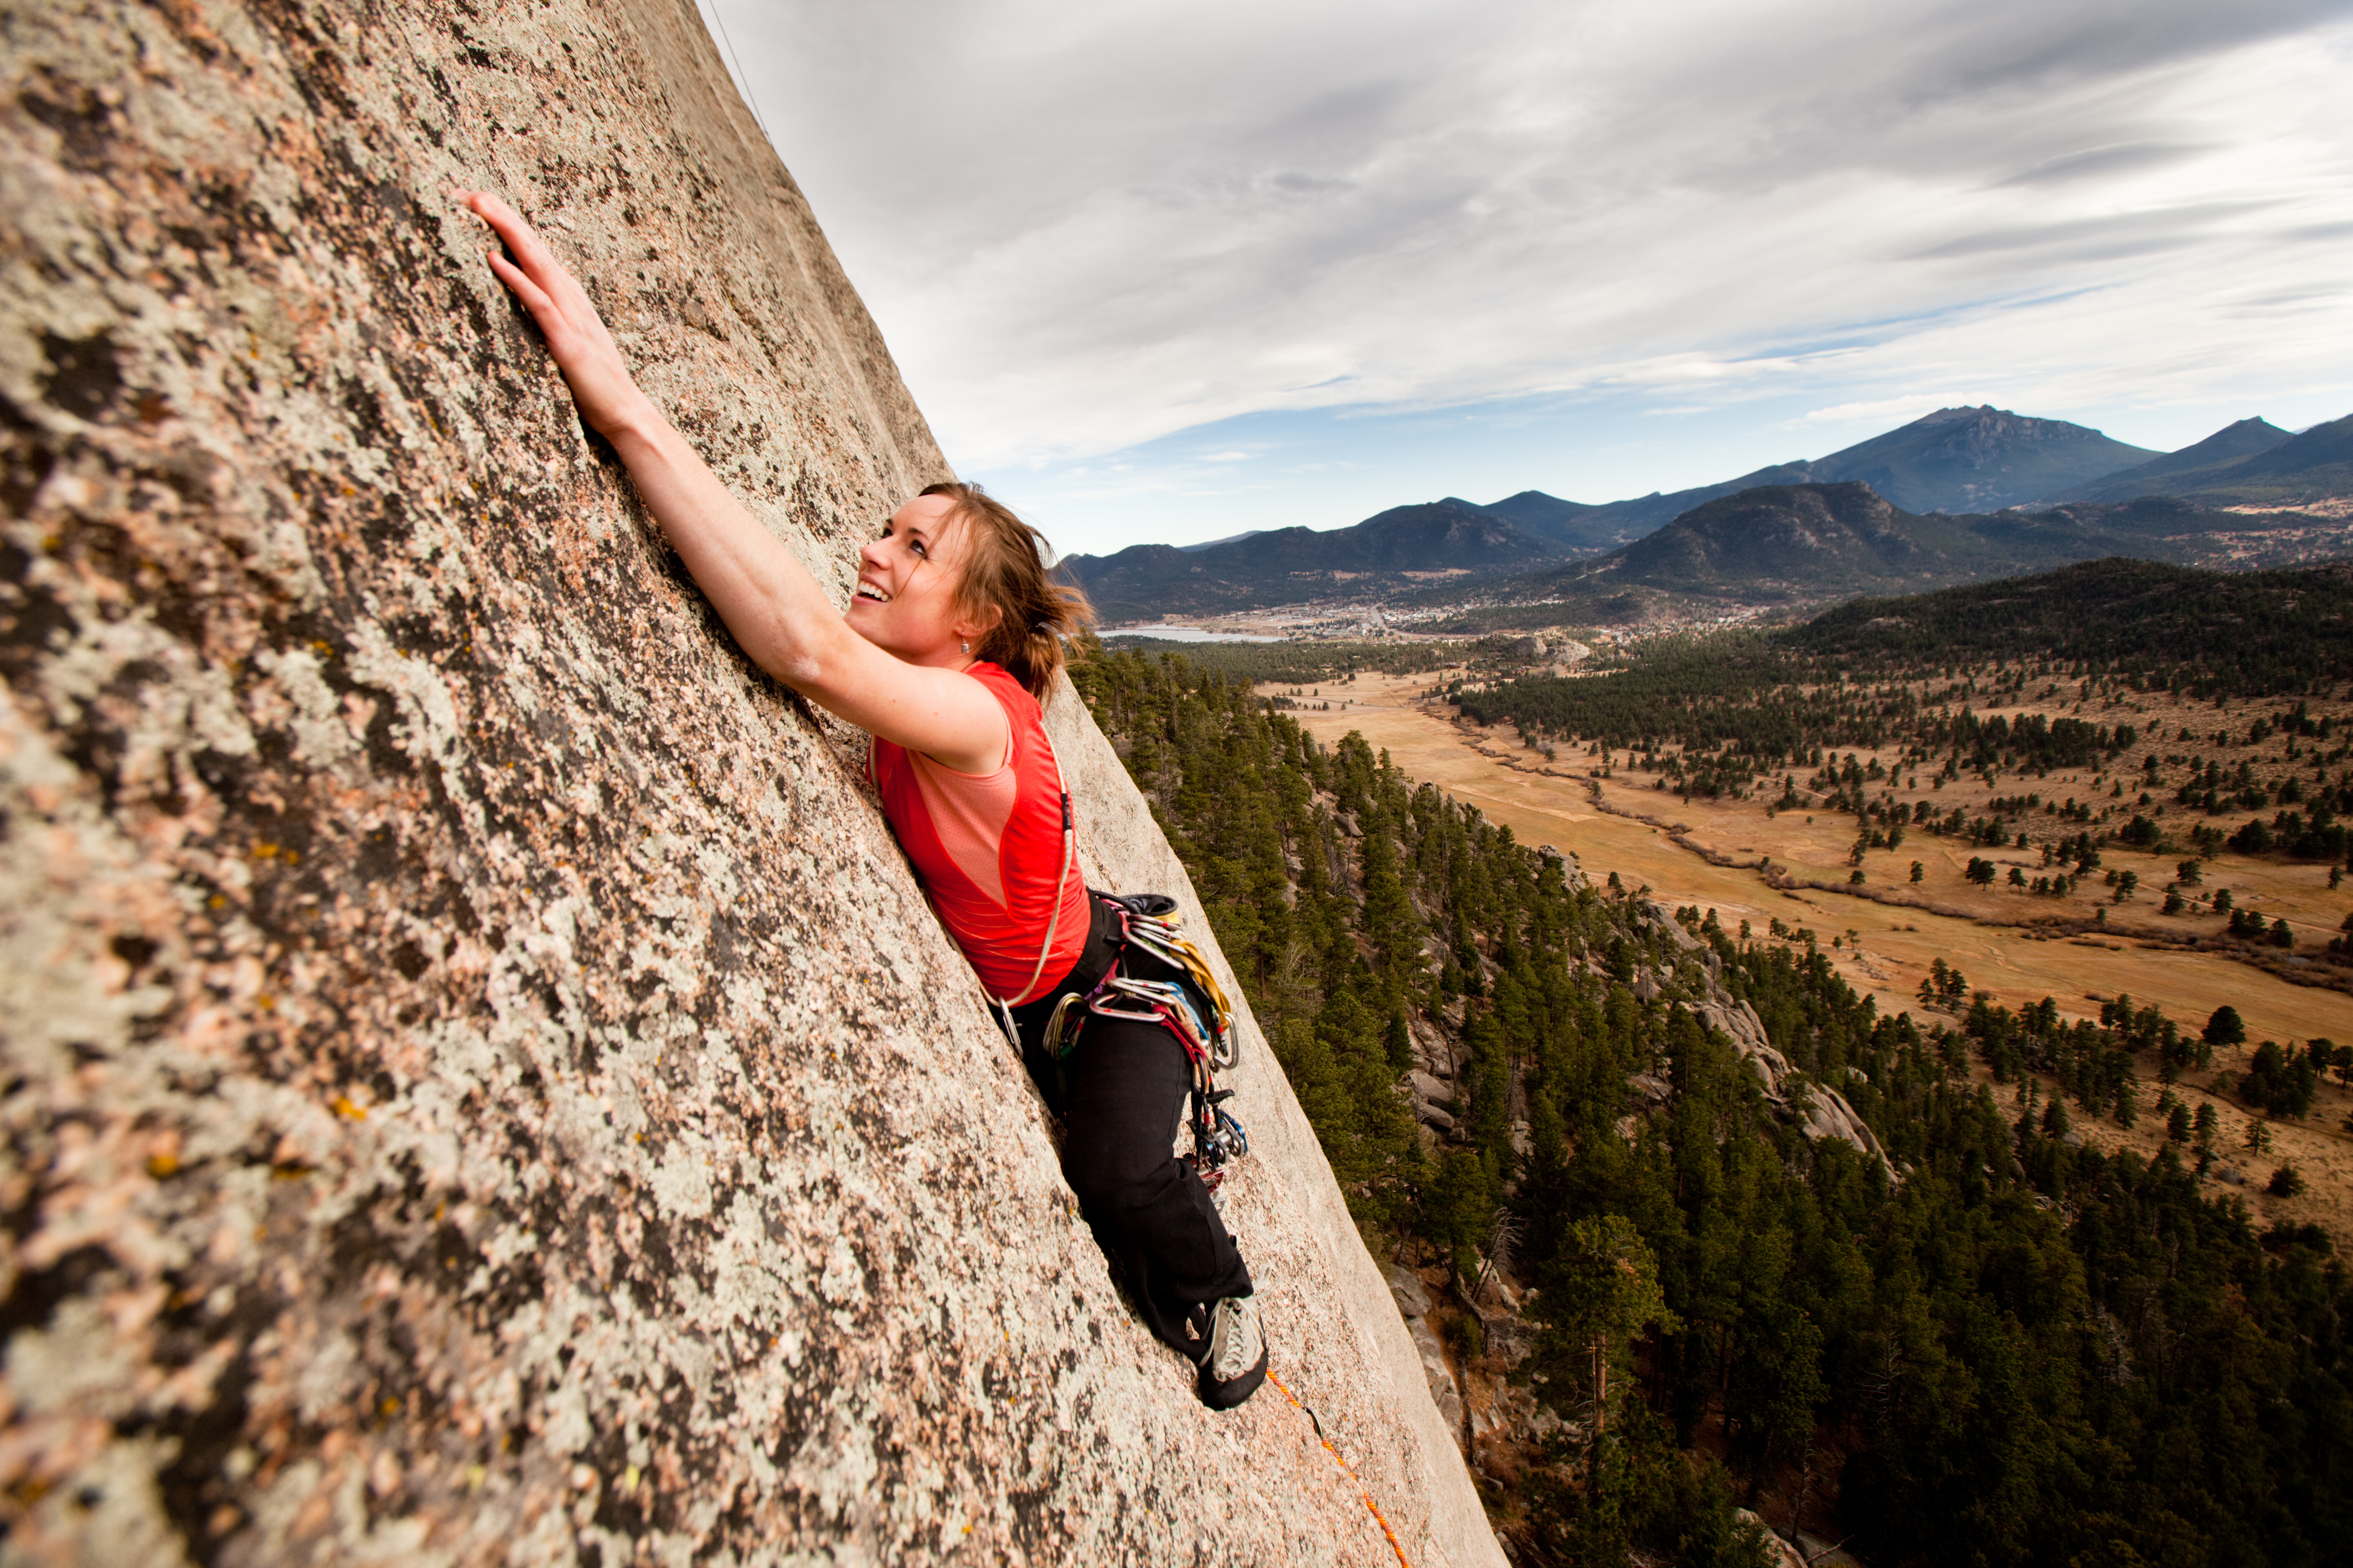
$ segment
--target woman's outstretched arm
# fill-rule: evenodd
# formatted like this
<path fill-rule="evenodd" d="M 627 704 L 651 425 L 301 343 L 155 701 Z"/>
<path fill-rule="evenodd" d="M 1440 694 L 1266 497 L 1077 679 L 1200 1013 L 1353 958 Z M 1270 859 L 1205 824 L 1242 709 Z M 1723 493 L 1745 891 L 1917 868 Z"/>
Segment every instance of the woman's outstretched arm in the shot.
<path fill-rule="evenodd" d="M 755 521 L 634 380 L 628 365 L 587 296 L 528 224 L 504 200 L 484 192 L 459 192 L 459 198 L 494 229 L 510 254 L 491 253 L 489 264 L 535 320 L 587 423 L 615 447 L 665 534 L 746 654 L 766 671 L 855 725 L 966 772 L 994 771 L 1008 733 L 1002 710 L 986 689 L 956 669 L 912 664 L 869 643 L 849 627 L 818 584 L 785 547 Z"/>

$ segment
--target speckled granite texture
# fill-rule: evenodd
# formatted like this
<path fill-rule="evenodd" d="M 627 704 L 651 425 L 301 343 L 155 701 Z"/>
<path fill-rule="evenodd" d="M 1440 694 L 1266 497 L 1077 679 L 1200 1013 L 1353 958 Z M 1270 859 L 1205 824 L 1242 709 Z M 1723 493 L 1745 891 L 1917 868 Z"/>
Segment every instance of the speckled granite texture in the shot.
<path fill-rule="evenodd" d="M 460 183 L 508 193 L 584 273 L 653 390 L 760 516 L 844 594 L 852 542 L 944 464 L 806 205 L 740 106 L 688 0 L 454 4 L 0 4 L 0 650 L 9 697 L 0 708 L 0 1559 L 12 1563 L 1352 1563 L 1394 1561 L 1356 1489 L 1279 1395 L 1219 1417 L 1124 1310 L 1064 1190 L 1037 1106 L 858 782 L 855 750 L 735 654 L 480 259 L 483 233 L 445 198 Z M 1237 1083 L 1260 1151 L 1235 1182 L 1231 1209 L 1265 1293 L 1277 1373 L 1319 1410 L 1418 1564 L 1501 1563 L 1404 1329 L 1255 1028 Z M 1109 749 L 1066 691 L 1052 710 L 1101 879 L 1191 894 Z"/>

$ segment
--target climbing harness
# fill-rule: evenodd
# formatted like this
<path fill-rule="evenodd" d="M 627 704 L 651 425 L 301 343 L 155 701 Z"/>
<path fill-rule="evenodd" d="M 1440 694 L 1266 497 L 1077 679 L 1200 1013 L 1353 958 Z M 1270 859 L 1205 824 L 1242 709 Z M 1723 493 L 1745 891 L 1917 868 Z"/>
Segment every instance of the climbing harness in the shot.
<path fill-rule="evenodd" d="M 1319 1441 L 1357 1489 L 1362 1500 L 1382 1531 L 1402 1568 L 1411 1568 L 1394 1531 L 1373 1499 L 1371 1493 L 1324 1431 L 1316 1413 L 1303 1403 L 1270 1369 L 1266 1380 L 1309 1419 Z"/>
<path fill-rule="evenodd" d="M 1066 991 L 1057 1001 L 1042 1030 L 1041 1047 L 1047 1059 L 1059 1064 L 1075 1048 L 1087 1016 L 1097 1016 L 1155 1025 L 1173 1035 L 1186 1053 L 1192 1078 L 1187 1117 L 1195 1147 L 1185 1158 L 1213 1194 L 1221 1183 L 1224 1166 L 1248 1153 L 1248 1136 L 1225 1104 L 1233 1091 L 1218 1089 L 1214 1075 L 1238 1061 L 1238 1037 L 1230 1005 L 1203 954 L 1173 918 L 1175 900 L 1162 894 L 1116 895 L 1089 890 L 1120 921 L 1121 934 L 1108 965 L 1089 989 Z M 1151 980 L 1121 972 L 1130 948 L 1159 961 L 1184 977 L 1183 981 Z"/>
<path fill-rule="evenodd" d="M 1248 1135 L 1224 1104 L 1233 1091 L 1216 1089 L 1214 1073 L 1232 1068 L 1240 1056 L 1231 1005 L 1203 953 L 1175 919 L 1176 900 L 1165 895 L 1112 895 L 1089 889 L 1089 895 L 1115 909 L 1123 929 L 1119 947 L 1101 979 L 1088 992 L 1067 992 L 1058 1000 L 1042 1034 L 1047 1058 L 1059 1062 L 1073 1049 L 1087 1014 L 1159 1024 L 1177 1038 L 1192 1068 L 1189 1120 L 1195 1148 L 1186 1158 L 1212 1194 L 1222 1182 L 1224 1166 L 1248 1153 Z M 1050 919 L 1030 978 L 1008 998 L 981 988 L 1018 1051 L 1021 1035 L 1014 1013 L 1014 998 L 1029 995 L 1042 975 L 1059 931 L 1062 892 L 1075 860 L 1075 826 L 1070 793 L 1050 735 L 1039 730 L 1055 772 L 1063 848 Z M 1144 980 L 1121 974 L 1121 959 L 1131 945 L 1176 971 L 1188 984 Z"/>
<path fill-rule="evenodd" d="M 1214 1073 L 1231 1068 L 1240 1058 L 1231 1006 L 1203 954 L 1173 918 L 1175 901 L 1161 895 L 1123 897 L 1102 895 L 1118 911 L 1123 930 L 1120 952 L 1084 1000 L 1086 1013 L 1107 1017 L 1159 1024 L 1183 1046 L 1193 1073 L 1189 1117 L 1195 1148 L 1186 1158 L 1213 1194 L 1222 1182 L 1225 1165 L 1248 1154 L 1248 1137 L 1238 1120 L 1224 1107 L 1233 1091 L 1217 1089 Z M 1055 1060 L 1068 1054 L 1077 1041 L 1078 1023 L 1065 1023 L 1076 992 L 1059 1003 L 1046 1032 L 1046 1050 Z M 1121 973 L 1121 961 L 1131 945 L 1182 974 L 1189 984 L 1143 979 Z"/>

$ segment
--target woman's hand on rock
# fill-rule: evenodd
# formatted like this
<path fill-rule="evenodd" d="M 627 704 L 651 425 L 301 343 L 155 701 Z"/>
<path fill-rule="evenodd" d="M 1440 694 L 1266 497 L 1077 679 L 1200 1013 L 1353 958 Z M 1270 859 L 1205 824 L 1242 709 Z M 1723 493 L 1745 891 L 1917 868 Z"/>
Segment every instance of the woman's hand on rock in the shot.
<path fill-rule="evenodd" d="M 459 191 L 458 199 L 484 220 L 504 243 L 507 256 L 493 250 L 488 258 L 491 269 L 517 297 L 539 326 L 555 363 L 566 377 L 586 422 L 609 439 L 655 411 L 636 384 L 625 358 L 585 291 L 522 216 L 499 196 L 486 192 Z"/>
<path fill-rule="evenodd" d="M 522 216 L 493 194 L 460 190 L 455 196 L 496 231 L 509 254 L 491 253 L 490 266 L 536 321 L 587 423 L 610 440 L 655 519 L 744 650 L 765 669 L 854 724 L 971 772 L 1001 753 L 1006 717 L 987 688 L 956 669 L 910 662 L 864 639 L 783 542 L 751 516 L 693 447 L 635 384 L 627 362 L 585 292 Z"/>

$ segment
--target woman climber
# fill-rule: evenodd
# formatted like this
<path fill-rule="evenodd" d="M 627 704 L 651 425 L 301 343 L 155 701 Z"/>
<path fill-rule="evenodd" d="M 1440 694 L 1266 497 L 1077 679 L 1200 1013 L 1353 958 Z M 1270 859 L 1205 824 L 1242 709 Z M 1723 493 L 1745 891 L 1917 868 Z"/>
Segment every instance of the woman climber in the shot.
<path fill-rule="evenodd" d="M 838 613 L 818 583 L 742 506 L 641 389 L 587 296 L 522 217 L 495 195 L 461 191 L 458 197 L 504 241 L 488 262 L 537 322 L 586 423 L 613 445 L 664 532 L 745 653 L 765 671 L 871 735 L 870 766 L 886 816 L 946 929 L 1016 1029 L 1028 1067 L 1066 1130 L 1062 1168 L 1104 1250 L 1124 1267 L 1134 1299 L 1153 1332 L 1196 1363 L 1201 1399 L 1220 1410 L 1242 1404 L 1264 1379 L 1267 1358 L 1248 1270 L 1195 1164 L 1172 1154 L 1172 1132 L 1197 1087 L 1200 1040 L 1176 1015 L 1198 1019 L 1201 978 L 1167 961 L 1181 955 L 1146 939 L 1145 912 L 1088 893 L 1073 856 L 1070 811 L 1039 703 L 1062 663 L 1062 639 L 1089 613 L 1082 595 L 1049 579 L 1042 537 L 976 486 L 935 483 L 902 506 L 861 552 L 849 611 Z M 1071 997 L 1096 999 L 1065 1055 Z M 1127 1011 L 1101 1005 L 1107 981 L 1146 1004 Z"/>

